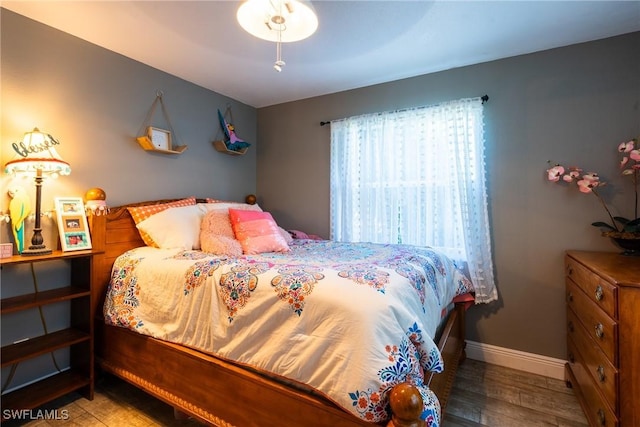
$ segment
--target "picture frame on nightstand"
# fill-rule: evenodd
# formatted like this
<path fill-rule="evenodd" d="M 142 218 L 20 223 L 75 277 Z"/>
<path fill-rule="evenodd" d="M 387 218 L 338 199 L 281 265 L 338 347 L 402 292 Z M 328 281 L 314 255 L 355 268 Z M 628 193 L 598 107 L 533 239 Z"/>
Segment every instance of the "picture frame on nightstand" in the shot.
<path fill-rule="evenodd" d="M 82 198 L 78 197 L 55 197 L 55 204 L 56 216 L 62 251 L 86 250 L 92 248 L 92 246 L 87 219 Z"/>

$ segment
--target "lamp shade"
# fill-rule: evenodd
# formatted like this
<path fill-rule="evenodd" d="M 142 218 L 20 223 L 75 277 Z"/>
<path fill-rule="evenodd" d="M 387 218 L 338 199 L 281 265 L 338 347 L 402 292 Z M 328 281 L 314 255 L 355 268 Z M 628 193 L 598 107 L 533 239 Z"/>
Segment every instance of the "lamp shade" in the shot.
<path fill-rule="evenodd" d="M 69 175 L 71 171 L 70 165 L 62 159 L 56 151 L 55 146 L 61 144 L 57 140 L 50 135 L 42 132 L 37 128 L 33 130 L 25 133 L 22 142 L 13 143 L 12 147 L 16 153 L 15 157 L 5 164 L 5 173 L 14 175 L 19 174 L 25 174 L 34 175 L 38 174 L 47 175 Z"/>
<path fill-rule="evenodd" d="M 318 26 L 318 19 L 310 3 L 296 0 L 246 0 L 239 8 L 237 12 L 237 19 L 242 28 L 254 36 L 268 41 L 279 42 L 293 42 L 305 39 L 313 34 Z"/>

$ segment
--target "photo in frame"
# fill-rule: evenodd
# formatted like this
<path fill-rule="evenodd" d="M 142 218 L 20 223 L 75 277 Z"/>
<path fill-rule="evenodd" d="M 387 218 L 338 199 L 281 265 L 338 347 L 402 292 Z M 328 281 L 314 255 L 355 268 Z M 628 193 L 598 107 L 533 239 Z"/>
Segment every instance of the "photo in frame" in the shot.
<path fill-rule="evenodd" d="M 172 148 L 171 135 L 170 131 L 157 128 L 153 127 L 148 127 L 148 136 L 152 143 L 155 149 L 159 150 L 170 151 Z"/>
<path fill-rule="evenodd" d="M 89 230 L 82 197 L 56 197 L 55 202 L 56 214 L 61 245 L 63 251 L 86 250 L 92 248 Z"/>

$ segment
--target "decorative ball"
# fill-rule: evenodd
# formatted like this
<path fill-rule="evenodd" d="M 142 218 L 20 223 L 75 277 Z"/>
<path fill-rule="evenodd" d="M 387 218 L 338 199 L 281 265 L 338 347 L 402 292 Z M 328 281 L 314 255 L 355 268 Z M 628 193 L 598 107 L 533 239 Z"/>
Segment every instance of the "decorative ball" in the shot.
<path fill-rule="evenodd" d="M 255 204 L 257 200 L 255 195 L 251 194 L 246 196 L 245 201 L 246 203 L 251 205 Z"/>
<path fill-rule="evenodd" d="M 106 200 L 106 194 L 104 190 L 100 188 L 92 188 L 87 191 L 85 195 L 85 199 L 86 201 L 95 200 Z"/>

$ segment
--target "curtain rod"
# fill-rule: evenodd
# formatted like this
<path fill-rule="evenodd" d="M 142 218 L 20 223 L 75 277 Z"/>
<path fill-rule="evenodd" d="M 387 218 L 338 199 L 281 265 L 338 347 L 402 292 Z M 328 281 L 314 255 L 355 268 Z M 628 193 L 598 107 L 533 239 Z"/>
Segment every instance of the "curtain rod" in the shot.
<path fill-rule="evenodd" d="M 485 94 L 486 95 L 481 96 L 480 98 L 483 104 L 487 103 L 489 99 L 489 96 Z M 320 126 L 324 126 L 331 123 L 330 121 L 321 121 L 320 124 Z"/>

